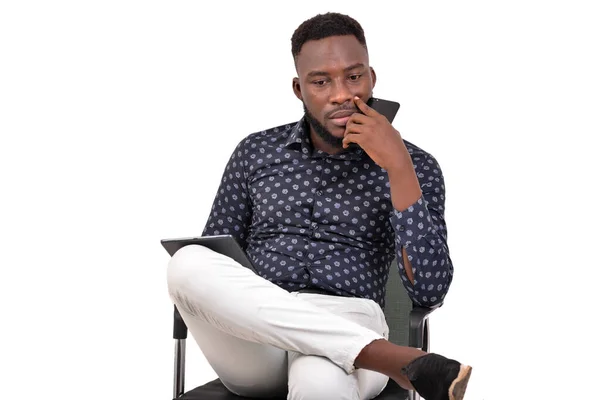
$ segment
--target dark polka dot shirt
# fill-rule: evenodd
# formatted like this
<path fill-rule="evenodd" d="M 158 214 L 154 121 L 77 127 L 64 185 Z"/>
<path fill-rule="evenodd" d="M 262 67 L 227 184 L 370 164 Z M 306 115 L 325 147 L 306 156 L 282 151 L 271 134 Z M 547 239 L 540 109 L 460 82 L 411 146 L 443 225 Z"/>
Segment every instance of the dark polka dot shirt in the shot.
<path fill-rule="evenodd" d="M 305 122 L 301 120 L 297 123 L 278 127 L 249 135 L 238 144 L 227 164 L 203 235 L 233 235 L 243 247 L 261 276 L 289 291 L 310 288 L 322 289 L 338 295 L 370 298 L 384 307 L 385 289 L 391 263 L 396 257 L 402 282 L 413 302 L 419 305 L 431 306 L 442 302 L 452 280 L 453 269 L 447 245 L 447 232 L 444 217 L 445 188 L 442 172 L 434 157 L 405 140 L 423 191 L 422 197 L 405 210 L 395 210 L 392 204 L 387 172 L 380 167 L 359 147 L 332 156 L 312 148 Z M 414 285 L 410 283 L 404 269 L 400 248 L 405 248 L 415 276 Z"/>

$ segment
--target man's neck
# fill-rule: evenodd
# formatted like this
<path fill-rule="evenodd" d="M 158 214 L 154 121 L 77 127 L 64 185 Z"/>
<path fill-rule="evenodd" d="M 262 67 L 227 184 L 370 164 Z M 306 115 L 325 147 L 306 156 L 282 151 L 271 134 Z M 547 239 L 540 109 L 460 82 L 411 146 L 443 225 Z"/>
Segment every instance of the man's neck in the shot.
<path fill-rule="evenodd" d="M 317 134 L 311 126 L 310 129 L 310 137 L 312 145 L 315 150 L 319 150 L 331 155 L 337 154 L 345 150 L 341 147 L 333 145 L 325 141 L 322 137 Z"/>

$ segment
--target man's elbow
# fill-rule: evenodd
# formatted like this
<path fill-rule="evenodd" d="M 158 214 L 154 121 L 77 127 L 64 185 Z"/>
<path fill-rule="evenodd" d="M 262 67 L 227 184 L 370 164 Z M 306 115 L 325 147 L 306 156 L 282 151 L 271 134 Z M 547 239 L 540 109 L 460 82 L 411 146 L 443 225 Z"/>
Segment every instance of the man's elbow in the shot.
<path fill-rule="evenodd" d="M 418 299 L 414 300 L 415 305 L 426 308 L 433 308 L 439 306 L 443 303 L 443 297 L 432 296 L 430 297 L 426 296 L 418 296 Z"/>
<path fill-rule="evenodd" d="M 413 301 L 416 305 L 427 308 L 432 308 L 438 306 L 442 304 L 448 292 L 449 286 L 449 282 L 444 282 L 446 283 L 428 284 L 423 285 L 417 293 L 413 294 Z"/>

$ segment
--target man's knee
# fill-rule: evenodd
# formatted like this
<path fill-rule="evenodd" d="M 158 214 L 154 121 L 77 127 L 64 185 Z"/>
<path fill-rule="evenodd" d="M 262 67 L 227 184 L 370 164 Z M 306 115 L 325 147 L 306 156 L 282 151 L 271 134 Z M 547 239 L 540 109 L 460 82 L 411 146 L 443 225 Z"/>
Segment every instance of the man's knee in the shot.
<path fill-rule="evenodd" d="M 359 400 L 359 393 L 358 384 L 355 376 L 349 375 L 339 367 L 323 357 L 311 356 L 300 356 L 298 359 L 294 360 L 290 368 L 288 400 L 318 400 L 329 399 L 352 400 Z"/>
<path fill-rule="evenodd" d="M 196 245 L 190 245 L 182 248 L 173 255 L 168 264 L 167 271 L 167 282 L 168 292 L 171 298 L 177 306 L 186 310 L 192 315 L 196 314 L 198 310 L 191 306 L 189 299 L 190 295 L 196 293 L 199 280 L 193 278 L 203 266 L 207 264 L 206 261 L 207 254 L 210 250 L 202 246 Z"/>
<path fill-rule="evenodd" d="M 171 258 L 168 264 L 167 275 L 169 290 L 181 288 L 181 287 L 186 285 L 189 281 L 190 274 L 197 272 L 199 268 L 206 264 L 203 260 L 207 257 L 207 253 L 212 251 L 202 246 L 196 245 L 188 245 L 177 251 Z"/>

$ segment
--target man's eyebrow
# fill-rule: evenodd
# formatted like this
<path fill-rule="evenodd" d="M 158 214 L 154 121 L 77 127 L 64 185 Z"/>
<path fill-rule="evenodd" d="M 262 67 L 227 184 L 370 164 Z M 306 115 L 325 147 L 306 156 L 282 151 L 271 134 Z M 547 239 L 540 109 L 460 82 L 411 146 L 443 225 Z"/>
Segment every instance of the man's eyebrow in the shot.
<path fill-rule="evenodd" d="M 327 76 L 331 75 L 327 72 L 321 71 L 312 71 L 307 74 L 307 78 L 318 76 Z M 360 68 L 364 68 L 366 66 L 362 63 L 355 63 L 345 68 L 344 71 L 347 72 L 354 69 Z"/>
<path fill-rule="evenodd" d="M 354 69 L 361 68 L 365 68 L 365 65 L 362 63 L 356 63 L 346 68 L 345 69 L 346 73 L 347 72 Z"/>

